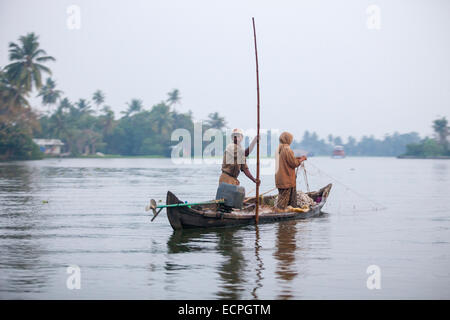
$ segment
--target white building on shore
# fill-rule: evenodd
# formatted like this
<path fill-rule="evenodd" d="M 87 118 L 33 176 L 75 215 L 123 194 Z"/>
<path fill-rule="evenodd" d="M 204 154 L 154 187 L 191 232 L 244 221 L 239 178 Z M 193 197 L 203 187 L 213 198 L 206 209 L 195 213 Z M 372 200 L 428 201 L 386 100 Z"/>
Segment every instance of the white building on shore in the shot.
<path fill-rule="evenodd" d="M 61 140 L 57 139 L 33 139 L 33 142 L 37 144 L 42 152 L 47 155 L 60 155 L 61 153 L 61 148 L 64 144 Z"/>

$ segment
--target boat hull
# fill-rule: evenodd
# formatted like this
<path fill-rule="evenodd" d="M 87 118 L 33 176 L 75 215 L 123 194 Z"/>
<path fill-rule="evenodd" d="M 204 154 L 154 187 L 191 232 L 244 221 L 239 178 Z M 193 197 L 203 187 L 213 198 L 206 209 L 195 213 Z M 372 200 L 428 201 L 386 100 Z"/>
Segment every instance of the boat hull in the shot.
<path fill-rule="evenodd" d="M 241 226 L 255 223 L 255 217 L 254 213 L 225 213 L 215 210 L 205 210 L 201 207 L 191 207 L 183 206 L 181 207 L 175 207 L 167 208 L 167 217 L 173 229 L 177 230 L 195 228 L 209 228 Z M 307 212 L 287 212 L 283 213 L 269 212 L 264 212 L 259 215 L 259 224 L 298 219 L 307 219 L 323 215 L 322 208 L 325 204 L 332 184 L 329 185 L 316 192 L 316 196 L 321 196 L 321 201 L 315 205 Z M 168 191 L 167 195 L 166 204 L 172 204 L 183 203 L 172 192 Z"/>

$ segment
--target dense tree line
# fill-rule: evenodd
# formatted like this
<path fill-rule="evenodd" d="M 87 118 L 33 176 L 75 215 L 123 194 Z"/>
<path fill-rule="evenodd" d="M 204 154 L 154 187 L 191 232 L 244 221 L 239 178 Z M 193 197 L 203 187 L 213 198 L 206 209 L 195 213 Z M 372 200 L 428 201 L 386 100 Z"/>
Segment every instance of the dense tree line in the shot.
<path fill-rule="evenodd" d="M 180 101 L 179 91 L 176 89 L 168 93 L 168 99 L 154 105 L 149 109 L 144 108 L 142 100 L 132 99 L 127 105 L 127 109 L 121 112 L 123 116 L 116 120 L 114 113 L 110 107 L 104 104 L 105 95 L 99 90 L 94 93 L 91 100 L 81 99 L 72 104 L 67 98 L 62 99 L 54 112 L 40 118 L 41 131 L 35 133 L 38 138 L 60 138 L 65 144 L 67 153 L 74 156 L 93 154 L 100 152 L 108 154 L 127 155 L 144 155 L 169 156 L 171 152 L 171 147 L 174 143 L 170 140 L 172 131 L 179 128 L 184 128 L 193 133 L 194 124 L 191 112 L 179 113 L 171 107 Z M 204 123 L 204 127 L 222 129 L 225 125 L 224 119 L 217 113 L 212 113 Z M 96 106 L 97 111 L 92 108 L 93 102 Z"/>
<path fill-rule="evenodd" d="M 19 38 L 19 43 L 9 43 L 9 58 L 11 63 L 0 69 L 0 160 L 42 159 L 42 154 L 31 138 L 43 138 L 60 139 L 65 145 L 62 152 L 72 156 L 95 154 L 99 152 L 124 155 L 148 155 L 169 156 L 171 149 L 170 133 L 176 128 L 184 128 L 192 132 L 194 126 L 191 112 L 181 113 L 174 110 L 173 106 L 181 102 L 178 88 L 169 92 L 167 99 L 148 109 L 144 108 L 142 100 L 132 99 L 121 113 L 122 117 L 117 120 L 111 107 L 105 104 L 105 94 L 98 89 L 90 99 L 81 98 L 72 103 L 57 86 L 56 82 L 49 76 L 44 83 L 42 79 L 44 74 L 51 75 L 51 70 L 44 64 L 56 60 L 40 48 L 38 38 L 33 32 Z M 48 107 L 48 113 L 39 116 L 31 107 L 28 98 L 34 91 L 42 99 L 42 104 Z M 210 114 L 204 124 L 204 128 L 224 128 L 225 119 L 216 112 Z"/>
<path fill-rule="evenodd" d="M 450 156 L 450 150 L 448 141 L 450 128 L 449 128 L 447 119 L 444 117 L 433 121 L 433 129 L 434 129 L 436 138 L 432 139 L 427 137 L 418 143 L 413 143 L 408 145 L 406 151 L 405 156 L 422 157 L 431 157 L 446 156 Z"/>
<path fill-rule="evenodd" d="M 321 138 L 314 132 L 305 131 L 302 140 L 296 141 L 292 144 L 293 149 L 301 149 L 317 155 L 331 155 L 334 147 L 339 145 L 344 147 L 346 154 L 350 156 L 396 156 L 405 152 L 408 144 L 419 142 L 420 140 L 418 133 L 414 132 L 403 134 L 395 133 L 391 135 L 387 135 L 382 139 L 377 139 L 372 136 L 363 136 L 360 141 L 351 136 L 348 137 L 345 143 L 342 138 L 338 136 L 328 135 L 326 140 Z"/>

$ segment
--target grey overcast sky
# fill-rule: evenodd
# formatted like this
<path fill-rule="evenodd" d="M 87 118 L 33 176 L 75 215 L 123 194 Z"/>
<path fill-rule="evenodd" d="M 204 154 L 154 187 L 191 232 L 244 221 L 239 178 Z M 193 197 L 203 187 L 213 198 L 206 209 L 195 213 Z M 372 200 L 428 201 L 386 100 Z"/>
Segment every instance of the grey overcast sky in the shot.
<path fill-rule="evenodd" d="M 107 101 L 117 115 L 131 98 L 143 99 L 146 109 L 165 98 L 170 89 L 179 88 L 183 103 L 175 108 L 179 111 L 193 110 L 195 119 L 205 119 L 210 112 L 217 111 L 226 117 L 229 127 L 255 128 L 256 119 L 256 95 L 255 68 L 251 21 L 252 15 L 256 19 L 260 65 L 262 127 L 289 130 L 298 138 L 306 130 L 315 131 L 323 138 L 330 133 L 344 137 L 370 135 L 381 137 L 386 133 L 418 131 L 422 136 L 432 134 L 431 123 L 436 116 L 450 116 L 450 1 L 446 0 L 328 0 L 267 1 L 133 0 L 0 0 L 0 66 L 7 64 L 8 43 L 29 32 L 38 33 L 42 48 L 58 60 L 50 65 L 58 85 L 70 99 L 89 98 L 97 88 L 105 92 Z M 77 4 L 81 11 L 81 29 L 72 31 L 67 26 L 67 7 Z M 368 5 L 376 5 L 380 10 L 380 30 L 367 28 Z M 37 98 L 34 106 L 42 109 Z"/>

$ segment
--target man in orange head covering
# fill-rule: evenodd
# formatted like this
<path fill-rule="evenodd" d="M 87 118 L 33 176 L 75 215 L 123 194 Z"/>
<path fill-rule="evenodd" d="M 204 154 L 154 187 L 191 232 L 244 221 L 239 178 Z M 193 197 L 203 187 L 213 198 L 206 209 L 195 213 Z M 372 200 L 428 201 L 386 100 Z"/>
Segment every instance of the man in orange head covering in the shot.
<path fill-rule="evenodd" d="M 295 170 L 303 161 L 307 159 L 306 156 L 299 157 L 295 157 L 290 145 L 293 140 L 293 135 L 288 132 L 283 132 L 279 138 L 280 143 L 276 154 L 277 166 L 275 177 L 275 182 L 279 192 L 277 203 L 277 208 L 284 210 L 288 206 L 297 207 L 296 178 Z"/>

